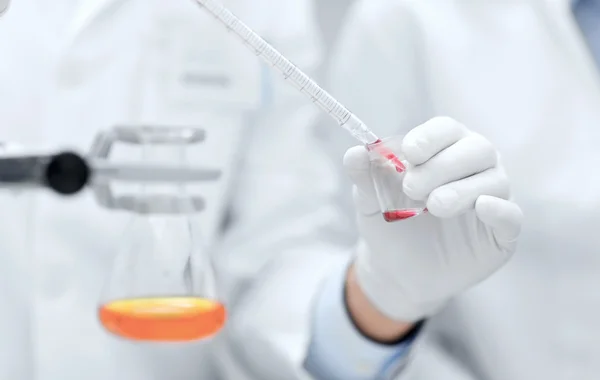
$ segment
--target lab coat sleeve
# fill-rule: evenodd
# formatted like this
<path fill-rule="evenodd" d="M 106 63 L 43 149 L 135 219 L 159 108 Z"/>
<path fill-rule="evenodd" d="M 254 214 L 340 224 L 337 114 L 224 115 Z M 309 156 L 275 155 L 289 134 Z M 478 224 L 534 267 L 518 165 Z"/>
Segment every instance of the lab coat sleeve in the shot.
<path fill-rule="evenodd" d="M 351 380 L 391 379 L 405 364 L 413 342 L 414 336 L 397 345 L 386 346 L 369 341 L 360 334 L 349 318 L 343 298 L 345 278 L 347 267 L 339 267 L 327 280 L 316 298 L 313 315 L 311 341 L 304 365 L 305 369 L 317 379 L 328 380 L 338 379 Z"/>

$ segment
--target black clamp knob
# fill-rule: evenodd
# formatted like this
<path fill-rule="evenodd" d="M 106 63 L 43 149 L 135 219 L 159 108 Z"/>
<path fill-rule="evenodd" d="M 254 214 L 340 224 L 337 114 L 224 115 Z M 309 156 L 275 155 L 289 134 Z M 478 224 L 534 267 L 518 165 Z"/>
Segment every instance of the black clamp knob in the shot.
<path fill-rule="evenodd" d="M 51 157 L 45 169 L 44 177 L 46 185 L 58 193 L 65 195 L 70 195 L 80 192 L 88 183 L 91 176 L 91 171 L 86 161 L 78 154 L 71 152 L 62 152 Z"/>

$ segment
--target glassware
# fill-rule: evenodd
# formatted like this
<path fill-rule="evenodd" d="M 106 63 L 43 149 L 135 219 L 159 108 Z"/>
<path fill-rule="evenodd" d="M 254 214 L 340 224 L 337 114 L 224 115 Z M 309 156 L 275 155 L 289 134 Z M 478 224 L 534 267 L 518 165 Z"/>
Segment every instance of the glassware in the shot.
<path fill-rule="evenodd" d="M 370 170 L 383 218 L 388 222 L 394 222 L 411 218 L 419 215 L 426 211 L 425 203 L 421 201 L 415 201 L 411 199 L 403 193 L 403 182 L 406 172 L 406 162 L 401 148 L 402 144 L 403 136 L 393 136 L 368 145 L 370 164 Z M 381 154 L 386 151 L 388 154 Z"/>
<path fill-rule="evenodd" d="M 104 206 L 132 213 L 132 220 L 125 232 L 109 278 L 104 288 L 98 311 L 99 319 L 107 331 L 120 337 L 138 341 L 171 342 L 193 341 L 210 337 L 222 330 L 227 317 L 224 304 L 219 300 L 211 257 L 203 246 L 196 221 L 198 214 L 204 207 L 203 198 L 191 195 L 188 189 L 190 180 L 186 181 L 147 183 L 139 184 L 137 194 L 114 197 L 108 183 L 104 189 L 94 189 L 99 200 Z M 173 160 L 179 167 L 188 167 L 186 152 L 190 144 L 202 141 L 203 135 L 198 130 L 187 128 L 128 127 L 115 129 L 97 141 L 105 140 L 109 143 L 98 143 L 93 150 L 94 154 L 107 156 L 109 149 L 104 146 L 119 141 L 141 146 L 143 163 Z"/>

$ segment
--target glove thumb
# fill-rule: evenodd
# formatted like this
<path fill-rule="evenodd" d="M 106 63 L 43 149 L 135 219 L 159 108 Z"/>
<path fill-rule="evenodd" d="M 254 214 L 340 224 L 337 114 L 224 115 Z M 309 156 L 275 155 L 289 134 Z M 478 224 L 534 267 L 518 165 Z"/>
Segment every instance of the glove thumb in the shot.
<path fill-rule="evenodd" d="M 354 202 L 358 212 L 367 215 L 372 215 L 381 211 L 377 200 L 376 193 L 370 171 L 370 163 L 368 151 L 364 146 L 355 146 L 346 151 L 343 161 L 345 170 L 350 179 L 354 183 L 353 194 Z"/>
<path fill-rule="evenodd" d="M 487 195 L 482 195 L 478 197 L 475 206 L 476 214 L 480 221 L 490 228 L 496 243 L 502 251 L 511 253 L 515 250 L 517 239 L 520 233 L 523 219 L 523 214 L 519 206 L 511 201 Z"/>

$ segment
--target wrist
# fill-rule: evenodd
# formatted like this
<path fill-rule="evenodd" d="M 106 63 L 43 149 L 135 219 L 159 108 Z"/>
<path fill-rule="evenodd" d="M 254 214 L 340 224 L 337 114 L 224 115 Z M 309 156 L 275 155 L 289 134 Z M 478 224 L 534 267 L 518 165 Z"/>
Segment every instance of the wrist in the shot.
<path fill-rule="evenodd" d="M 386 316 L 375 307 L 362 290 L 357 280 L 353 263 L 346 274 L 344 298 L 349 316 L 351 320 L 359 331 L 367 338 L 381 344 L 396 344 L 414 332 L 420 327 L 422 323 L 416 322 L 400 321 L 394 320 Z"/>

